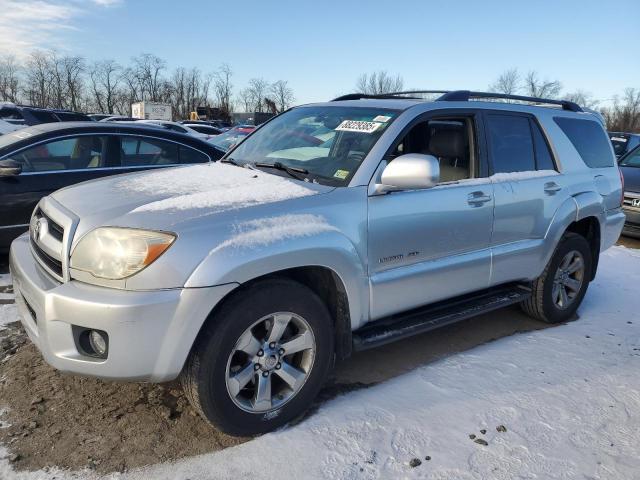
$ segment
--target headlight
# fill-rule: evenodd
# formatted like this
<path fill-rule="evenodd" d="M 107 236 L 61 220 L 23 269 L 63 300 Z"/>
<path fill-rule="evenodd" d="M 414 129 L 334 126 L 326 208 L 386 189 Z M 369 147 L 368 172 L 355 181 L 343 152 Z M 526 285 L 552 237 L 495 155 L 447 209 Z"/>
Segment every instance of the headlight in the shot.
<path fill-rule="evenodd" d="M 125 228 L 107 227 L 101 227 L 92 231 L 82 238 L 72 253 L 70 264 L 72 268 L 90 273 L 95 277 L 113 280 L 124 279 L 140 271 L 152 263 L 169 248 L 176 238 L 174 234 Z"/>

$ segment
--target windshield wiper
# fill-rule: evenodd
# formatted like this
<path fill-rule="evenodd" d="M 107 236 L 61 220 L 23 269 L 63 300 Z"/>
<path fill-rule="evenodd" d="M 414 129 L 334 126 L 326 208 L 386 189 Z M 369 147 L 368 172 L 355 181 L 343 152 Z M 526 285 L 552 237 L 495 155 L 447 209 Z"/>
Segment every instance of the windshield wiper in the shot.
<path fill-rule="evenodd" d="M 235 166 L 241 166 L 232 158 L 225 158 L 220 160 L 220 163 L 226 163 L 231 164 Z"/>
<path fill-rule="evenodd" d="M 254 164 L 257 167 L 270 168 L 286 172 L 288 174 L 292 177 L 297 179 L 301 179 L 299 174 L 303 174 L 305 175 L 309 173 L 307 169 L 296 167 L 290 167 L 285 165 L 280 162 L 268 163 L 263 163 L 259 162 Z"/>

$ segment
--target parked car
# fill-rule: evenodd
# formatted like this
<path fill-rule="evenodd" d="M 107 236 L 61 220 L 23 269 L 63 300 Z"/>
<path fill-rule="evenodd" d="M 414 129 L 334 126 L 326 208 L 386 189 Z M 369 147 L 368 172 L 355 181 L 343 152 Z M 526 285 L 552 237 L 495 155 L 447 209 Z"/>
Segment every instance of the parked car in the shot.
<path fill-rule="evenodd" d="M 129 122 L 136 121 L 139 119 L 131 117 L 120 115 L 111 115 L 113 116 L 108 116 L 97 121 L 102 122 Z"/>
<path fill-rule="evenodd" d="M 248 435 L 272 430 L 300 415 L 312 403 L 337 358 L 516 303 L 538 320 L 556 324 L 572 319 L 596 273 L 600 252 L 615 244 L 623 225 L 621 178 L 607 134 L 598 120 L 571 102 L 455 90 L 435 100 L 351 95 L 330 102 L 296 107 L 268 121 L 216 163 L 108 178 L 60 190 L 41 200 L 30 221 L 30 231 L 13 242 L 9 261 L 21 322 L 47 362 L 63 371 L 112 379 L 160 382 L 180 377 L 187 395 L 203 417 L 229 434 Z M 496 97 L 560 105 L 562 109 L 486 100 Z M 308 125 L 322 122 L 319 132 L 315 141 Z M 331 140 L 311 157 L 302 154 Z"/>
<path fill-rule="evenodd" d="M 235 146 L 256 129 L 256 127 L 251 125 L 242 125 L 233 128 L 217 136 L 209 138 L 209 142 L 216 147 L 225 152 Z"/>
<path fill-rule="evenodd" d="M 157 120 L 138 120 L 137 122 L 144 124 L 153 125 L 166 129 L 180 133 L 186 134 L 203 140 L 207 140 L 212 137 L 212 135 L 204 133 L 199 132 L 189 126 L 175 122 L 171 121 Z"/>
<path fill-rule="evenodd" d="M 12 104 L 14 103 L 0 103 L 0 119 L 16 125 L 25 126 L 30 126 L 45 123 L 59 122 L 59 119 L 52 110 L 43 109 L 34 107 Z"/>
<path fill-rule="evenodd" d="M 205 142 L 190 136 L 144 125 L 129 125 L 118 123 L 81 122 L 60 122 L 25 128 L 15 132 L 0 136 L 0 250 L 6 252 L 14 238 L 27 230 L 31 214 L 41 198 L 58 189 L 81 182 L 109 175 L 193 163 L 202 163 L 221 158 L 221 152 Z"/>
<path fill-rule="evenodd" d="M 1 135 L 23 128 L 21 125 L 17 125 L 0 119 L 0 135 Z"/>
<path fill-rule="evenodd" d="M 626 222 L 622 234 L 640 239 L 640 145 L 638 145 L 619 160 L 619 167 L 622 173 L 624 180 L 624 196 L 623 209 L 626 216 Z"/>
<path fill-rule="evenodd" d="M 195 124 L 214 127 L 222 131 L 223 132 L 228 130 L 234 126 L 229 122 L 221 120 L 183 120 L 178 123 L 191 125 L 195 125 Z"/>
<path fill-rule="evenodd" d="M 635 133 L 613 132 L 608 132 L 611 142 L 613 146 L 616 157 L 620 158 L 621 157 L 632 150 L 637 146 L 640 145 L 640 134 Z"/>
<path fill-rule="evenodd" d="M 181 124 L 199 133 L 208 135 L 210 137 L 218 135 L 224 132 L 223 130 L 209 125 L 196 124 L 181 122 Z"/>
<path fill-rule="evenodd" d="M 92 121 L 92 119 L 87 115 L 83 113 L 71 111 L 72 110 L 52 109 L 53 112 L 59 121 L 63 122 L 70 121 Z"/>
<path fill-rule="evenodd" d="M 98 121 L 102 120 L 106 118 L 109 118 L 114 116 L 113 114 L 97 113 L 90 113 L 86 115 L 94 121 Z"/>

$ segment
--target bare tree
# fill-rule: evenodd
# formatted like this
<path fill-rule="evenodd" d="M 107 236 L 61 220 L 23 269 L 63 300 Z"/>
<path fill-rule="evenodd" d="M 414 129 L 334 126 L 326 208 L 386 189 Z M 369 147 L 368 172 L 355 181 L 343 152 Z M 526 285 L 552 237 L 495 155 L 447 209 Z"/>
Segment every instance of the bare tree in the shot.
<path fill-rule="evenodd" d="M 605 118 L 608 130 L 628 132 L 640 132 L 640 89 L 626 88 L 622 97 L 615 96 L 611 107 L 603 109 L 602 112 Z"/>
<path fill-rule="evenodd" d="M 278 112 L 282 112 L 291 106 L 295 98 L 293 91 L 289 86 L 287 81 L 283 80 L 278 80 L 271 85 L 270 89 L 271 95 L 275 103 Z"/>
<path fill-rule="evenodd" d="M 158 101 L 162 100 L 164 86 L 163 83 L 162 73 L 166 68 L 166 62 L 155 55 L 148 53 L 144 53 L 132 59 L 133 65 L 133 70 L 139 86 L 140 100 Z"/>
<path fill-rule="evenodd" d="M 577 90 L 574 92 L 563 94 L 563 98 L 578 104 L 583 107 L 594 109 L 598 107 L 599 101 L 593 97 L 591 93 L 581 90 Z"/>
<path fill-rule="evenodd" d="M 376 95 L 401 91 L 403 89 L 404 81 L 398 74 L 394 77 L 390 75 L 385 71 L 381 70 L 382 71 L 373 72 L 369 74 L 365 73 L 360 76 L 357 81 L 355 87 L 358 92 L 363 94 Z"/>
<path fill-rule="evenodd" d="M 239 92 L 237 98 L 237 108 L 241 110 L 246 113 L 251 112 L 253 105 L 253 94 L 247 86 Z"/>
<path fill-rule="evenodd" d="M 249 82 L 248 87 L 247 87 L 251 103 L 251 111 L 256 112 L 261 112 L 265 111 L 266 106 L 264 100 L 269 88 L 269 83 L 265 80 L 261 78 L 252 78 Z"/>
<path fill-rule="evenodd" d="M 552 98 L 557 98 L 562 90 L 562 85 L 560 81 L 556 80 L 541 79 L 539 75 L 536 71 L 529 71 L 524 79 L 524 86 L 525 94 L 533 97 Z"/>
<path fill-rule="evenodd" d="M 229 65 L 223 64 L 214 75 L 214 84 L 215 104 L 221 111 L 226 116 L 230 115 L 232 108 L 232 85 L 231 83 L 232 71 Z"/>
<path fill-rule="evenodd" d="M 20 68 L 14 56 L 9 56 L 0 60 L 0 100 L 7 101 L 15 103 L 19 103 L 20 85 L 20 75 L 19 77 Z"/>
<path fill-rule="evenodd" d="M 519 72 L 517 68 L 510 68 L 512 69 L 505 70 L 488 88 L 490 92 L 494 92 L 512 95 L 517 94 L 520 89 L 520 84 L 521 80 Z"/>
<path fill-rule="evenodd" d="M 96 109 L 103 113 L 112 113 L 115 111 L 119 85 L 121 78 L 122 67 L 114 60 L 103 60 L 94 63 L 89 72 L 93 97 L 93 103 Z"/>
<path fill-rule="evenodd" d="M 50 62 L 48 54 L 42 51 L 34 51 L 29 56 L 25 65 L 25 93 L 27 100 L 31 105 L 45 107 L 50 105 L 51 95 L 50 73 L 51 69 Z"/>
<path fill-rule="evenodd" d="M 84 77 L 86 69 L 84 57 L 79 56 L 66 56 L 61 58 L 61 65 L 65 87 L 65 97 L 61 103 L 65 107 L 75 111 L 80 111 L 82 108 L 85 83 Z"/>

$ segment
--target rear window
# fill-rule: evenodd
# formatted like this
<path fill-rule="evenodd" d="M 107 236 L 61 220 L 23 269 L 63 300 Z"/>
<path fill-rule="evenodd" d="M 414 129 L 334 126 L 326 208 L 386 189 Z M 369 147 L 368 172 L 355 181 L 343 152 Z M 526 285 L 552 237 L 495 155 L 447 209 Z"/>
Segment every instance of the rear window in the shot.
<path fill-rule="evenodd" d="M 608 137 L 600 124 L 594 121 L 561 117 L 555 117 L 554 120 L 571 142 L 576 149 L 586 165 L 591 168 L 597 168 L 610 167 L 614 165 L 614 160 L 611 145 Z"/>

